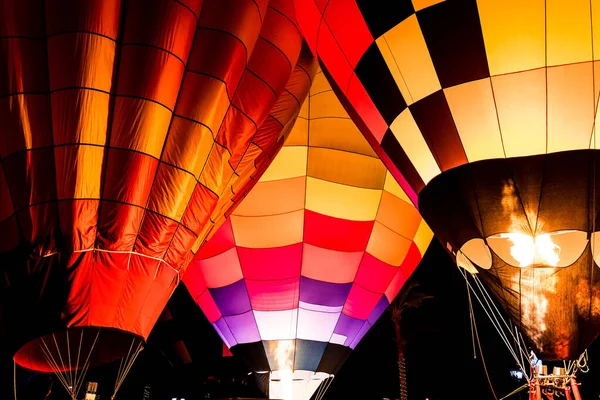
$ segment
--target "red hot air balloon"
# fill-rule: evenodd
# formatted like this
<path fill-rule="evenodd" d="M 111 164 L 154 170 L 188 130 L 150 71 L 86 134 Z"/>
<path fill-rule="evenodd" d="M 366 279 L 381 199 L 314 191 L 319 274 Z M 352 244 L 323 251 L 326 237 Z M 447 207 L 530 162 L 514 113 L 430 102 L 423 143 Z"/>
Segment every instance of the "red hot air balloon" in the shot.
<path fill-rule="evenodd" d="M 0 288 L 3 322 L 17 364 L 37 371 L 57 371 L 74 397 L 78 385 L 66 371 L 81 369 L 131 354 L 147 337 L 190 260 L 190 250 L 202 242 L 252 177 L 257 178 L 268 155 L 261 154 L 274 146 L 280 133 L 269 114 L 284 114 L 288 103 L 277 102 L 289 85 L 302 45 L 291 2 L 280 0 L 130 0 L 57 1 L 53 0 L 8 0 L 0 3 Z"/>
<path fill-rule="evenodd" d="M 595 129 L 599 93 L 597 61 L 600 55 L 600 13 L 588 1 L 458 1 L 418 0 L 393 2 L 296 0 L 299 21 L 307 42 L 323 63 L 340 98 L 372 145 L 409 194 L 432 229 L 456 260 L 457 264 L 481 276 L 515 322 L 529 338 L 536 352 L 544 359 L 575 359 L 600 332 L 599 250 L 597 244 L 599 144 Z"/>
<path fill-rule="evenodd" d="M 320 386 L 318 398 L 346 359 L 393 299 L 418 264 L 432 237 L 432 233 L 408 198 L 345 112 L 321 72 L 314 79 L 309 97 L 291 133 L 280 152 L 260 180 L 214 236 L 199 249 L 184 278 L 185 285 L 233 354 L 244 357 L 253 370 L 269 380 L 268 393 L 270 398 L 290 400 L 308 400 Z"/>

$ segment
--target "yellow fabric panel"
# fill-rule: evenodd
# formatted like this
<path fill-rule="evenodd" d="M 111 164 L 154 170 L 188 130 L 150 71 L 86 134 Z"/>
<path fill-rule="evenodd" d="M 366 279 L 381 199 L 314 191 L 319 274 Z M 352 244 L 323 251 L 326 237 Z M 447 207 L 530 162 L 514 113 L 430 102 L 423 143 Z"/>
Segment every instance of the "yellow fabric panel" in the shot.
<path fill-rule="evenodd" d="M 399 198 L 410 204 L 413 204 L 409 198 L 393 176 L 389 171 L 386 171 L 386 175 L 384 187 L 385 191 L 390 193 Z"/>
<path fill-rule="evenodd" d="M 260 179 L 260 182 L 292 178 L 306 175 L 307 170 L 308 148 L 305 146 L 284 146 L 267 169 Z"/>
<path fill-rule="evenodd" d="M 417 11 L 418 11 L 442 2 L 446 0 L 412 0 L 413 6 L 416 12 Z"/>
<path fill-rule="evenodd" d="M 104 146 L 106 143 L 106 139 L 110 99 L 110 95 L 106 93 L 90 90 L 68 90 L 66 91 L 59 91 L 52 94 L 52 114 L 53 136 L 55 145 L 76 143 L 95 144 Z"/>
<path fill-rule="evenodd" d="M 589 62 L 548 68 L 548 152 L 553 152 L 577 149 L 588 149 L 590 145 L 590 139 L 592 132 L 595 108 L 593 91 L 593 64 Z"/>
<path fill-rule="evenodd" d="M 229 181 L 234 172 L 230 164 L 229 165 L 230 154 L 227 149 L 215 143 L 211 150 L 206 164 L 200 175 L 199 182 L 208 188 L 219 196 L 221 196 Z"/>
<path fill-rule="evenodd" d="M 166 133 L 168 129 L 172 114 L 168 109 L 156 103 L 141 99 L 117 97 L 115 101 L 113 124 L 111 138 L 111 146 L 116 147 L 130 149 L 145 153 L 159 159 L 164 144 Z"/>
<path fill-rule="evenodd" d="M 319 69 L 315 75 L 310 89 L 309 96 L 311 97 L 314 95 L 322 92 L 332 90 L 323 72 Z"/>
<path fill-rule="evenodd" d="M 479 14 L 489 67 L 491 76 L 543 67 L 545 63 L 545 0 L 477 0 Z"/>
<path fill-rule="evenodd" d="M 61 182 L 69 182 L 69 187 L 57 186 L 57 197 L 60 199 L 80 198 L 79 199 L 100 199 L 101 175 L 105 148 L 97 146 L 79 145 L 77 146 L 68 146 L 55 148 L 55 155 L 56 175 L 62 177 Z"/>
<path fill-rule="evenodd" d="M 339 252 L 334 250 L 326 249 L 305 243 L 303 244 L 302 267 L 301 275 L 305 277 L 325 282 L 336 283 L 348 283 L 353 282 L 365 252 Z M 323 268 L 324 265 L 335 267 L 333 274 L 330 268 Z M 339 258 L 343 258 L 344 262 L 340 263 Z"/>
<path fill-rule="evenodd" d="M 425 97 L 441 88 L 434 66 L 417 19 L 416 14 L 409 17 L 381 36 L 376 42 L 406 101 L 409 105 Z"/>
<path fill-rule="evenodd" d="M 306 209 L 325 215 L 348 220 L 363 221 L 367 221 L 374 220 L 376 215 L 382 192 L 381 190 L 359 188 L 330 182 L 309 177 L 307 178 L 306 199 Z"/>
<path fill-rule="evenodd" d="M 374 224 L 372 233 L 367 246 L 367 252 L 382 261 L 389 264 L 397 267 L 400 266 L 409 250 L 412 241 L 405 238 L 394 232 L 390 229 L 384 226 L 380 222 L 375 222 Z"/>
<path fill-rule="evenodd" d="M 212 132 L 214 137 L 216 136 L 228 109 L 230 105 L 226 84 L 218 79 L 204 75 L 191 73 L 186 73 L 184 83 L 181 89 L 175 113 L 207 125 Z"/>
<path fill-rule="evenodd" d="M 149 209 L 168 217 L 176 221 L 180 221 L 192 195 L 196 185 L 196 179 L 190 174 L 176 168 L 161 163 L 157 172 L 154 185 L 150 196 L 149 205 Z"/>
<path fill-rule="evenodd" d="M 467 157 L 470 162 L 486 159 L 503 158 L 504 154 L 492 89 L 489 77 L 455 86 L 444 90 L 445 95 Z"/>
<path fill-rule="evenodd" d="M 492 83 L 495 96 L 498 115 L 506 156 L 513 157 L 546 153 L 546 74 L 544 68 L 535 70 L 512 74 L 492 77 Z"/>
<path fill-rule="evenodd" d="M 440 170 L 413 117 L 409 109 L 405 109 L 394 121 L 390 127 L 394 135 L 404 150 L 424 182 L 426 184 L 434 177 L 440 174 Z"/>
<path fill-rule="evenodd" d="M 310 97 L 309 104 L 309 116 L 310 120 L 319 118 L 336 117 L 340 117 L 349 118 L 343 107 L 332 90 L 327 90 L 329 91 L 321 92 Z"/>
<path fill-rule="evenodd" d="M 307 146 L 308 142 L 309 123 L 308 119 L 302 117 L 298 117 L 295 122 L 289 134 L 285 140 L 285 145 L 292 146 L 290 145 L 301 146 Z"/>
<path fill-rule="evenodd" d="M 192 173 L 196 177 L 198 178 L 206 162 L 214 142 L 211 132 L 203 125 L 175 116 L 171 125 L 167 139 L 163 156 L 163 161 L 177 166 Z"/>
<path fill-rule="evenodd" d="M 294 211 L 300 210 L 304 208 L 305 196 L 306 177 L 297 177 L 295 178 L 263 182 L 258 183 L 243 200 L 233 213 L 233 215 L 242 216 L 262 216 L 288 213 Z"/>
<path fill-rule="evenodd" d="M 429 227 L 423 219 L 421 222 L 413 240 L 422 255 L 424 255 L 430 243 L 433 238 L 433 233 Z"/>
<path fill-rule="evenodd" d="M 348 151 L 375 157 L 377 156 L 354 122 L 348 117 L 346 118 L 329 118 L 313 119 L 309 121 L 310 126 L 309 135 L 309 145 L 313 147 L 323 147 Z"/>
<path fill-rule="evenodd" d="M 102 169 L 104 158 L 104 154 L 105 148 L 94 146 L 89 146 L 81 145 L 77 155 L 78 176 L 73 198 L 100 198 L 100 193 Z"/>
<path fill-rule="evenodd" d="M 588 61 L 592 61 L 592 45 L 590 4 L 590 0 L 547 0 L 546 5 L 547 59 L 547 65 L 549 66 Z"/>
<path fill-rule="evenodd" d="M 376 221 L 384 225 L 390 229 L 408 239 L 412 239 L 415 235 L 422 219 L 420 215 L 414 206 L 389 193 L 384 191 L 382 196 L 377 215 Z"/>
<path fill-rule="evenodd" d="M 308 176 L 328 181 L 362 188 L 377 189 L 383 189 L 385 179 L 386 169 L 382 162 L 377 158 L 362 155 L 344 151 L 321 148 L 310 147 L 308 150 Z"/>
<path fill-rule="evenodd" d="M 303 239 L 304 210 L 294 212 L 270 216 L 256 217 L 245 217 L 234 215 L 230 217 L 237 246 L 251 248 L 267 248 L 280 247 L 300 243 Z"/>
<path fill-rule="evenodd" d="M 593 47 L 594 60 L 600 60 L 600 28 L 599 30 L 600 24 L 600 0 L 591 0 L 592 15 Z"/>

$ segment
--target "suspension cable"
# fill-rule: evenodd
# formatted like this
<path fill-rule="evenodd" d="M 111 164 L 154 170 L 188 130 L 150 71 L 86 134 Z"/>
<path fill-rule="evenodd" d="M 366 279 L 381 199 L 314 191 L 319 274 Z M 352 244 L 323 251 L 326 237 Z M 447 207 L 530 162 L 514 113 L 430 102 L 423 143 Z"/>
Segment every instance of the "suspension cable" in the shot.
<path fill-rule="evenodd" d="M 119 368 L 115 382 L 114 392 L 111 397 L 111 400 L 115 398 L 118 391 L 122 385 L 125 379 L 132 367 L 135 361 L 143 349 L 144 348 L 142 340 L 134 337 L 131 344 L 127 354 L 123 359 L 121 359 Z M 138 343 L 137 348 L 133 350 L 136 340 Z"/>

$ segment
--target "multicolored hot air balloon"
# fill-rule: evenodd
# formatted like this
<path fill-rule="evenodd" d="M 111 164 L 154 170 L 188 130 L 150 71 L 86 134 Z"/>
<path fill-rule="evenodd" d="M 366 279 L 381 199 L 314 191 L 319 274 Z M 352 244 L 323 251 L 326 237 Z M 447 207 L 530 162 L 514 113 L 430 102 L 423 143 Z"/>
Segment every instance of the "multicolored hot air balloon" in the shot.
<path fill-rule="evenodd" d="M 213 237 L 200 248 L 184 277 L 184 283 L 211 323 L 234 354 L 245 358 L 254 371 L 269 373 L 269 398 L 308 400 L 324 381 L 333 377 L 347 357 L 387 307 L 420 261 L 432 237 L 432 233 L 410 201 L 343 109 L 321 72 L 314 79 L 310 94 L 292 131 L 278 155 L 257 184 Z"/>
<path fill-rule="evenodd" d="M 64 371 L 82 369 L 127 355 L 146 339 L 191 258 L 190 249 L 196 249 L 250 181 L 257 178 L 270 153 L 262 154 L 276 144 L 282 128 L 269 115 L 280 115 L 285 125 L 299 106 L 286 100 L 299 84 L 292 75 L 302 47 L 292 3 L 282 0 L 89 0 L 8 0 L 0 3 L 0 293 L 3 322 L 18 365 L 40 371 L 56 371 L 74 397 L 81 381 Z"/>
<path fill-rule="evenodd" d="M 575 359 L 600 332 L 600 250 L 597 243 L 600 179 L 598 141 L 595 124 L 600 92 L 599 78 L 600 6 L 590 1 L 477 1 L 409 0 L 393 2 L 296 0 L 299 21 L 307 42 L 318 55 L 345 107 L 414 202 L 438 238 L 462 267 L 479 274 L 544 359 Z"/>

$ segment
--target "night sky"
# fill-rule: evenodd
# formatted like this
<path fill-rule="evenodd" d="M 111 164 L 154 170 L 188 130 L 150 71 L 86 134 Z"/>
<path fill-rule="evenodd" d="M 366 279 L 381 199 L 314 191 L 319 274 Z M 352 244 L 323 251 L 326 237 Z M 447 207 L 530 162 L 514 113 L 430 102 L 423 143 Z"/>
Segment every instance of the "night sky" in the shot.
<path fill-rule="evenodd" d="M 426 301 L 421 308 L 407 311 L 401 328 L 408 339 L 407 356 L 408 386 L 409 399 L 493 399 L 477 347 L 477 359 L 473 358 L 473 345 L 469 320 L 467 294 L 463 278 L 439 242 L 434 241 L 411 279 L 419 282 L 420 290 L 435 298 Z M 261 397 L 249 368 L 234 357 L 222 358 L 222 342 L 182 285 L 174 295 L 169 304 L 173 317 L 172 321 L 157 327 L 152 334 L 147 347 L 138 360 L 116 399 L 142 400 L 145 385 L 150 385 L 150 399 L 169 400 L 174 397 L 190 400 L 229 397 Z M 365 337 L 339 372 L 324 398 L 328 400 L 357 399 L 370 400 L 399 397 L 398 369 L 393 325 L 390 319 L 390 312 L 386 312 Z M 480 307 L 475 303 L 475 314 L 482 347 L 490 379 L 499 399 L 522 384 L 511 379 L 509 371 L 517 366 Z M 49 377 L 18 370 L 18 399 L 42 400 Z M 584 400 L 600 398 L 600 346 L 596 343 L 590 349 L 590 373 L 581 376 Z M 118 363 L 90 371 L 89 378 L 99 382 L 100 400 L 109 399 Z M 12 363 L 9 356 L 3 353 L 0 387 L 0 399 L 12 399 Z M 180 339 L 184 341 L 194 361 L 184 366 L 173 351 L 172 343 Z M 50 400 L 69 399 L 56 381 Z M 520 398 L 527 398 L 524 391 Z"/>

